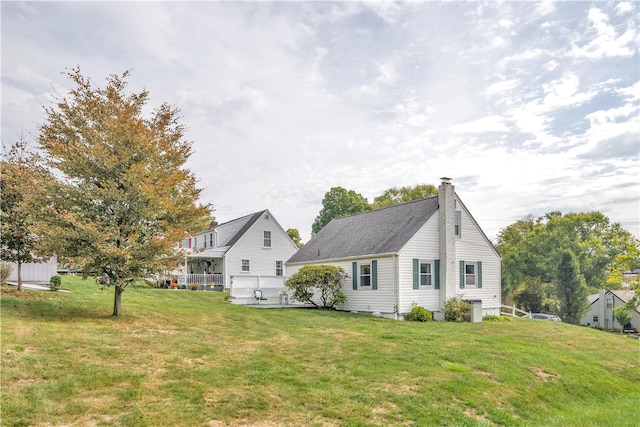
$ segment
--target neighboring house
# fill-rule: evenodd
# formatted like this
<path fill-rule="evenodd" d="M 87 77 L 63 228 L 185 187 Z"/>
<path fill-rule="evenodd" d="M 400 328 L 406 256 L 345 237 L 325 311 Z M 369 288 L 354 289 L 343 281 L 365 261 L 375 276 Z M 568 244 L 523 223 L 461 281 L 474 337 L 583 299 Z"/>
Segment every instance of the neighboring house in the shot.
<path fill-rule="evenodd" d="M 57 258 L 54 256 L 45 262 L 39 263 L 27 263 L 21 265 L 21 276 L 23 282 L 42 282 L 49 283 L 51 277 L 57 274 Z M 9 282 L 17 282 L 18 278 L 18 268 L 17 263 L 11 263 L 13 269 L 11 274 L 8 279 Z"/>
<path fill-rule="evenodd" d="M 187 250 L 184 275 L 181 282 L 188 285 L 198 283 L 204 286 L 214 284 L 230 291 L 230 296 L 238 299 L 247 298 L 253 299 L 253 289 L 262 289 L 265 296 L 276 298 L 284 289 L 285 261 L 296 252 L 297 248 L 295 244 L 268 210 L 263 210 L 222 224 L 212 223 L 210 228 L 183 241 L 182 246 Z"/>
<path fill-rule="evenodd" d="M 633 284 L 637 283 L 640 279 L 640 269 L 633 269 L 633 270 L 626 272 L 623 273 L 623 278 L 622 287 L 625 288 L 630 288 L 632 284 Z"/>
<path fill-rule="evenodd" d="M 589 295 L 590 308 L 581 320 L 580 324 L 591 327 L 604 329 L 619 330 L 626 325 L 621 325 L 615 320 L 614 309 L 623 305 L 635 296 L 635 290 L 614 290 L 606 291 L 603 289 L 597 294 Z M 640 307 L 637 307 L 631 311 L 632 315 L 631 325 L 640 331 Z"/>
<path fill-rule="evenodd" d="M 306 264 L 328 264 L 342 267 L 349 275 L 342 289 L 348 301 L 336 308 L 350 311 L 379 313 L 387 318 L 410 312 L 413 302 L 435 313 L 437 318 L 442 318 L 445 301 L 457 295 L 467 300 L 481 300 L 483 314 L 499 315 L 501 303 L 501 259 L 493 246 L 455 192 L 449 178 L 442 178 L 438 196 L 332 220 L 287 262 L 288 274 L 293 274 Z"/>

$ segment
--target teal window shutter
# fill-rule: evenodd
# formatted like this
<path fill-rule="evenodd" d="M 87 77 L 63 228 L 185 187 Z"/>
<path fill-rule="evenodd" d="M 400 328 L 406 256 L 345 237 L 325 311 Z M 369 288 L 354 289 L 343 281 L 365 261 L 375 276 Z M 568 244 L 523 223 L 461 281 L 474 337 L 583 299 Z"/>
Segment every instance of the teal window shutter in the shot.
<path fill-rule="evenodd" d="M 477 288 L 482 288 L 482 263 L 483 262 L 479 261 L 477 263 Z"/>
<path fill-rule="evenodd" d="M 413 259 L 413 289 L 419 289 L 419 260 L 417 259 Z"/>
<path fill-rule="evenodd" d="M 358 281 L 358 273 L 357 262 L 353 262 L 352 265 L 352 280 L 353 290 L 357 290 L 359 288 L 357 287 Z"/>
<path fill-rule="evenodd" d="M 434 288 L 436 289 L 440 289 L 440 260 L 434 260 Z"/>
<path fill-rule="evenodd" d="M 465 287 L 465 263 L 464 261 L 460 261 L 459 266 L 460 266 L 460 270 L 459 274 L 460 278 L 460 289 L 464 289 Z"/>
<path fill-rule="evenodd" d="M 372 260 L 371 262 L 372 290 L 376 290 L 378 289 L 377 272 L 377 260 Z"/>

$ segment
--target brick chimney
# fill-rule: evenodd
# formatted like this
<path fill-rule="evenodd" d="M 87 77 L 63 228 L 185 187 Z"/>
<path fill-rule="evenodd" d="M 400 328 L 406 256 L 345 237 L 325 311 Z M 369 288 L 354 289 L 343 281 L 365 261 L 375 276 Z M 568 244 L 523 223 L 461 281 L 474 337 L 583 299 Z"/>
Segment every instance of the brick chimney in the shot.
<path fill-rule="evenodd" d="M 210 223 L 210 228 L 214 228 L 218 226 L 219 225 L 217 221 L 216 220 L 212 220 Z"/>
<path fill-rule="evenodd" d="M 439 207 L 439 246 L 440 268 L 440 307 L 443 312 L 446 300 L 454 296 L 456 292 L 456 282 L 455 245 L 456 243 L 454 231 L 455 193 L 451 178 L 443 177 L 440 185 L 438 189 Z"/>

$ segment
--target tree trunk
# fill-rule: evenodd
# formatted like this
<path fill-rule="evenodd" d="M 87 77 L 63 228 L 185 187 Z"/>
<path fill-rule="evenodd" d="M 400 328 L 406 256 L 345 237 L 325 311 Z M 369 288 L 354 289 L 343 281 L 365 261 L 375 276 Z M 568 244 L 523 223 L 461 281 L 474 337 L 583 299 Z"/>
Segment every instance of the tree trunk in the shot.
<path fill-rule="evenodd" d="M 115 285 L 117 286 L 114 286 L 115 291 L 114 296 L 114 305 L 113 312 L 112 316 L 118 317 L 121 313 L 121 296 L 124 291 L 123 287 L 119 285 Z"/>
<path fill-rule="evenodd" d="M 18 288 L 17 286 L 18 291 L 22 291 L 22 273 L 21 266 L 22 268 L 22 263 L 19 259 L 17 262 L 17 276 Z"/>

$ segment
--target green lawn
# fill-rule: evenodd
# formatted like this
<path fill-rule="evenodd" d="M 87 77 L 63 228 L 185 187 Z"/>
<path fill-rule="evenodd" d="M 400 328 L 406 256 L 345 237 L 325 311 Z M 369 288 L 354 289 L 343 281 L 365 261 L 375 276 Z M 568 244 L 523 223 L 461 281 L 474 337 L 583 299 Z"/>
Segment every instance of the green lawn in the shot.
<path fill-rule="evenodd" d="M 130 289 L 123 294 L 123 317 L 111 318 L 113 289 L 101 290 L 92 282 L 64 276 L 63 283 L 72 293 L 27 292 L 19 298 L 3 290 L 1 310 L 2 425 L 147 426 L 309 426 L 369 426 L 373 425 L 464 426 L 484 425 L 527 426 L 636 426 L 640 398 L 640 341 L 568 324 L 525 319 L 509 322 L 453 323 L 435 322 L 425 323 L 401 322 L 348 313 L 302 309 L 261 309 L 231 305 L 224 300 L 226 294 L 212 292 Z"/>

